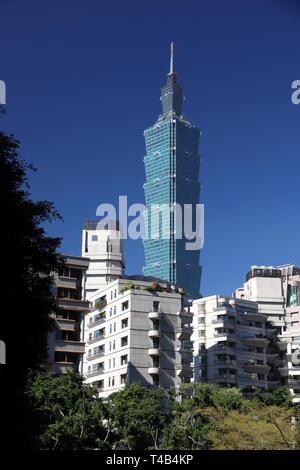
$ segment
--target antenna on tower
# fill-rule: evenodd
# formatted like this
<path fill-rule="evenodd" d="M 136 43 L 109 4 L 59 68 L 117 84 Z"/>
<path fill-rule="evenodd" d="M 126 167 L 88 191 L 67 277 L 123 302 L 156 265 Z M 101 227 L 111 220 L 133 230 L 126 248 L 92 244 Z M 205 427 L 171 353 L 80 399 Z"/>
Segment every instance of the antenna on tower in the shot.
<path fill-rule="evenodd" d="M 171 42 L 170 57 L 170 70 L 169 75 L 172 75 L 174 72 L 173 73 L 174 57 L 174 42 Z"/>

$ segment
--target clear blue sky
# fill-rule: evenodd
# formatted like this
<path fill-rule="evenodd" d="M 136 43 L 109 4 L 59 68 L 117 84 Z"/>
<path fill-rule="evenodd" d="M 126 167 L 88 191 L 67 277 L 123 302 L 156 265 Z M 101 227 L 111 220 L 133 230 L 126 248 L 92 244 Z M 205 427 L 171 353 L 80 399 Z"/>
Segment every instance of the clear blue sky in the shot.
<path fill-rule="evenodd" d="M 175 67 L 185 91 L 185 115 L 202 130 L 200 152 L 203 158 L 201 173 L 202 189 L 201 200 L 205 205 L 205 243 L 201 260 L 203 267 L 202 291 L 204 295 L 219 293 L 229 294 L 242 284 L 245 273 L 252 264 L 280 264 L 291 262 L 300 264 L 299 240 L 300 107 L 291 103 L 291 82 L 300 78 L 300 7 L 298 1 L 286 0 L 153 0 L 149 2 L 141 0 L 82 1 L 74 0 L 0 0 L 0 78 L 7 83 L 7 116 L 1 119 L 1 128 L 21 139 L 23 156 L 37 167 L 38 172 L 30 176 L 33 198 L 53 200 L 65 220 L 49 226 L 49 233 L 63 237 L 62 252 L 80 255 L 82 226 L 85 219 L 94 218 L 97 205 L 103 202 L 116 203 L 119 194 L 127 194 L 130 202 L 143 202 L 144 165 L 142 160 L 145 153 L 143 130 L 154 122 L 160 112 L 160 87 L 164 84 L 168 67 L 169 42 L 174 41 L 176 49 Z M 126 246 L 127 273 L 139 273 L 144 262 L 142 242 L 129 241 Z"/>

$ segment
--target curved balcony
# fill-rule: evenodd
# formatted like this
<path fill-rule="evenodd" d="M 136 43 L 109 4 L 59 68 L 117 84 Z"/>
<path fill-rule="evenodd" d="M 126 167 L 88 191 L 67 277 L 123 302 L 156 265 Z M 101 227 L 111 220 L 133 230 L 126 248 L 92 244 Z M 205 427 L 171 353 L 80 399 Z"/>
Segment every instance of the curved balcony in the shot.
<path fill-rule="evenodd" d="M 148 318 L 152 320 L 156 320 L 160 318 L 160 312 L 154 311 L 150 311 L 148 315 Z"/>
<path fill-rule="evenodd" d="M 149 367 L 148 369 L 148 373 L 151 375 L 158 375 L 159 373 L 159 367 Z"/>
<path fill-rule="evenodd" d="M 176 366 L 176 371 L 178 375 L 178 376 L 183 377 L 183 376 L 185 377 L 192 378 L 193 374 L 193 371 L 191 366 L 187 364 L 184 364 Z"/>
<path fill-rule="evenodd" d="M 103 317 L 98 319 L 97 320 L 88 322 L 87 327 L 90 328 L 94 327 L 103 323 L 107 320 L 105 319 L 107 318 Z"/>
<path fill-rule="evenodd" d="M 156 338 L 160 336 L 160 334 L 159 330 L 149 330 L 148 334 L 149 336 L 150 337 L 154 337 Z"/>
<path fill-rule="evenodd" d="M 254 337 L 250 338 L 252 337 L 246 338 L 242 338 L 243 343 L 244 343 L 247 345 L 257 347 L 267 347 L 269 343 L 269 340 L 265 338 Z"/>
<path fill-rule="evenodd" d="M 182 326 L 184 327 L 176 328 L 176 334 L 178 339 L 181 340 L 189 340 L 191 335 L 193 331 L 192 327 L 190 326 Z"/>
<path fill-rule="evenodd" d="M 103 335 L 99 335 L 93 338 L 88 340 L 87 343 L 90 344 L 97 343 L 95 342 L 100 341 L 104 339 L 105 339 L 105 334 L 101 334 Z"/>
<path fill-rule="evenodd" d="M 161 353 L 160 352 L 159 348 L 149 348 L 148 350 L 148 354 L 151 356 L 157 356 Z"/>
<path fill-rule="evenodd" d="M 268 365 L 264 364 L 243 364 L 242 366 L 244 371 L 246 372 L 255 373 L 260 373 L 265 374 L 269 372 L 270 368 Z"/>

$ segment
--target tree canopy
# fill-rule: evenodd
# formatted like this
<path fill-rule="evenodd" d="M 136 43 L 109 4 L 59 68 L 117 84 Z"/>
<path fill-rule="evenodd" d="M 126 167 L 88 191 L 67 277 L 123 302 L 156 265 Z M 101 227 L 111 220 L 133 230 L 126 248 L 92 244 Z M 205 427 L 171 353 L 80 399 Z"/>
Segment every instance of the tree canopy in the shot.
<path fill-rule="evenodd" d="M 0 393 L 0 406 L 4 407 L 1 418 L 5 431 L 0 446 L 7 447 L 12 441 L 15 447 L 19 445 L 27 447 L 26 438 L 27 408 L 23 393 L 25 388 L 27 374 L 30 369 L 37 370 L 45 355 L 48 331 L 51 327 L 50 313 L 56 309 L 56 303 L 51 294 L 52 274 L 64 260 L 56 253 L 61 239 L 47 236 L 44 226 L 44 222 L 50 222 L 59 216 L 52 203 L 45 201 L 33 201 L 30 196 L 27 173 L 32 168 L 20 157 L 20 143 L 12 137 L 0 132 L 0 204 L 2 220 L 0 235 L 0 242 L 2 249 L 2 268 L 0 272 L 0 293 L 2 304 L 1 331 L 1 340 L 5 342 L 7 354 L 7 365 L 0 368 L 3 382 Z M 4 422 L 4 417 L 8 402 L 12 405 L 16 417 L 13 421 L 9 415 Z"/>

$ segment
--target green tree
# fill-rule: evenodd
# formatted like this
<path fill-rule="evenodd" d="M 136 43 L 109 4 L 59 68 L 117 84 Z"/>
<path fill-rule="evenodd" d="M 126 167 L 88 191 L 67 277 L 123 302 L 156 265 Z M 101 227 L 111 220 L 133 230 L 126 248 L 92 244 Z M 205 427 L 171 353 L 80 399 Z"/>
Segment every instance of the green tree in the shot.
<path fill-rule="evenodd" d="M 19 447 L 29 448 L 27 426 L 30 422 L 23 393 L 25 389 L 28 370 L 38 368 L 45 353 L 48 329 L 52 326 L 48 315 L 57 307 L 51 295 L 52 271 L 57 270 L 62 261 L 56 252 L 60 244 L 60 238 L 47 237 L 43 224 L 59 216 L 52 203 L 45 201 L 31 201 L 26 173 L 30 167 L 22 159 L 19 154 L 19 142 L 0 131 L 0 198 L 1 218 L 0 245 L 2 249 L 0 280 L 0 293 L 2 305 L 1 328 L 0 339 L 5 342 L 7 350 L 7 366 L 2 366 L 0 372 L 3 384 L 0 389 L 1 427 L 3 434 L 0 444 L 0 448 L 6 448 L 11 446 L 15 449 Z M 4 412 L 9 408 L 13 411 L 15 419 Z"/>
<path fill-rule="evenodd" d="M 161 444 L 160 449 L 165 450 L 207 450 L 212 446 L 212 442 L 209 436 L 210 424 L 208 420 L 200 411 L 186 411 L 182 413 L 177 413 L 171 423 L 165 428 Z"/>
<path fill-rule="evenodd" d="M 80 450 L 109 448 L 108 434 L 103 422 L 107 410 L 101 399 L 96 398 L 97 390 L 83 382 L 83 377 L 78 374 L 70 373 L 61 377 L 57 377 L 52 374 L 39 373 L 30 379 L 27 394 L 29 403 L 33 410 L 33 417 L 35 424 L 35 443 L 37 448 L 49 450 Z"/>
<path fill-rule="evenodd" d="M 292 406 L 292 397 L 291 393 L 289 389 L 285 387 L 279 387 L 272 390 L 271 397 L 271 402 L 273 405 L 282 407 L 289 408 Z"/>
<path fill-rule="evenodd" d="M 133 384 L 125 387 L 122 391 L 113 394 L 109 396 L 107 403 L 109 410 L 109 422 L 110 428 L 114 430 L 116 437 L 115 447 L 120 448 L 145 450 L 153 448 L 158 449 L 164 428 L 171 418 L 171 413 L 173 406 L 173 395 L 160 388 L 154 389 L 144 387 L 138 384 Z"/>

